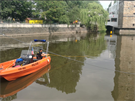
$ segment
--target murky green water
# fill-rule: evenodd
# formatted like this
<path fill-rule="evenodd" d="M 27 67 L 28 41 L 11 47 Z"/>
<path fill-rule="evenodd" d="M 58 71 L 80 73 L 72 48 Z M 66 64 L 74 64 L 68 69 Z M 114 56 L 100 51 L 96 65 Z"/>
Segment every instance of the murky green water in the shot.
<path fill-rule="evenodd" d="M 52 59 L 51 64 L 39 71 L 30 75 L 20 78 L 14 81 L 8 82 L 2 79 L 1 84 L 1 101 L 59 101 L 135 101 L 135 36 L 119 36 L 113 35 L 113 37 L 105 36 L 101 35 L 91 36 L 89 35 L 85 37 L 74 38 L 68 39 L 70 38 L 62 38 L 58 41 L 52 39 L 49 47 L 49 51 L 55 53 L 62 55 L 60 56 L 55 55 L 50 53 Z M 7 61 L 19 57 L 22 48 L 18 49 L 12 49 L 5 51 L 1 51 L 1 61 Z M 48 72 L 46 68 L 50 68 L 48 67 L 52 68 Z"/>

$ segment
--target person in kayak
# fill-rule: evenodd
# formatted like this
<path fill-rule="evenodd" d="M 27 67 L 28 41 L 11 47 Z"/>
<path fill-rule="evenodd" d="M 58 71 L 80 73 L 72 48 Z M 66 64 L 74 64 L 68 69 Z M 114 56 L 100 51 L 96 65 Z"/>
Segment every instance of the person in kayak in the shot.
<path fill-rule="evenodd" d="M 42 51 L 42 50 L 41 48 L 37 54 L 37 59 L 42 59 L 45 55 Z"/>

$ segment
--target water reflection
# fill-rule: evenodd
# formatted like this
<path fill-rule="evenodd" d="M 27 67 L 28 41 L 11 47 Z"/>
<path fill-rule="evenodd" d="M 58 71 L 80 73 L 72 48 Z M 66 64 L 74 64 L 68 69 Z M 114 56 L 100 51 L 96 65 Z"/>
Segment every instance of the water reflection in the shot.
<path fill-rule="evenodd" d="M 14 81 L 11 81 L 11 82 L 4 80 L 6 79 L 1 79 L 1 83 L 0 90 L 1 88 L 0 96 L 2 100 L 3 101 L 9 101 L 11 100 L 6 100 L 10 98 L 10 99 L 17 98 L 17 91 L 18 92 L 23 89 L 27 87 L 32 84 L 35 80 L 43 75 L 43 74 L 48 73 L 51 68 L 51 65 L 49 65 L 36 72 L 27 76 L 20 78 Z M 15 95 L 16 97 L 14 97 Z"/>
<path fill-rule="evenodd" d="M 117 41 L 117 37 L 118 36 L 114 35 L 111 37 L 107 35 L 106 37 L 105 35 L 105 39 L 107 42 L 107 49 L 109 54 L 109 58 L 111 58 L 115 59 L 116 55 L 116 49 Z"/>
<path fill-rule="evenodd" d="M 116 70 L 126 72 L 131 72 L 128 74 L 126 73 L 119 72 L 115 72 L 114 82 L 115 86 L 114 84 L 114 90 L 112 91 L 112 95 L 115 101 L 135 101 L 135 75 L 131 74 L 130 74 L 131 73 L 135 73 L 135 36 L 118 36 L 117 41 L 117 46 L 116 53 L 115 64 Z"/>
<path fill-rule="evenodd" d="M 16 94 L 9 96 L 5 98 L 0 98 L 0 101 L 11 101 L 15 99 L 17 99 L 17 92 Z"/>
<path fill-rule="evenodd" d="M 50 84 L 49 82 L 48 84 L 49 80 L 47 80 L 47 75 L 42 76 L 39 80 L 36 80 L 36 84 L 37 83 L 41 85 L 44 85 L 51 88 L 55 88 L 60 91 L 64 92 L 67 94 L 71 93 L 75 93 L 76 91 L 76 87 L 78 82 L 79 82 L 81 74 L 82 74 L 82 67 L 84 64 L 84 62 L 87 56 L 89 58 L 94 58 L 99 56 L 106 48 L 106 43 L 104 39 L 104 34 L 100 35 L 95 35 L 97 36 L 90 35 L 90 36 L 77 41 L 73 41 L 61 42 L 57 43 L 57 42 L 50 45 L 49 50 L 50 51 L 51 51 L 58 54 L 66 56 L 65 55 L 65 53 L 67 57 L 70 56 L 68 59 L 56 56 L 55 56 L 52 54 L 50 54 L 52 59 L 51 65 L 52 67 L 51 71 L 49 72 Z M 70 60 L 70 59 L 74 59 L 82 62 L 82 63 Z"/>
<path fill-rule="evenodd" d="M 38 35 L 35 36 L 34 34 L 31 38 L 31 36 L 17 36 L 19 37 L 15 36 L 14 37 L 10 36 L 6 37 L 7 36 L 1 37 L 0 38 L 0 50 L 4 50 L 18 48 L 22 48 L 29 47 L 30 42 L 34 40 L 35 39 L 46 39 L 48 42 L 49 38 L 50 37 L 43 35 L 42 36 L 40 35 L 36 36 Z M 36 44 L 38 43 L 33 43 Z M 25 43 L 22 43 L 23 42 Z"/>
<path fill-rule="evenodd" d="M 77 90 L 77 86 L 82 75 L 83 68 L 82 68 L 85 64 L 85 60 L 89 58 L 91 58 L 91 59 L 99 57 L 101 53 L 103 53 L 104 50 L 106 50 L 106 42 L 104 39 L 104 35 L 106 34 L 99 34 L 95 35 L 89 34 L 88 36 L 84 37 L 84 36 L 68 38 L 64 38 L 63 40 L 59 39 L 50 40 L 51 42 L 49 46 L 49 51 L 59 54 L 63 56 L 66 56 L 67 58 L 60 57 L 53 54 L 50 54 L 52 59 L 51 64 L 51 69 L 49 73 L 45 74 L 41 77 L 35 81 L 35 83 L 43 86 L 38 86 L 39 87 L 43 87 L 41 88 L 42 90 L 44 86 L 46 89 L 49 88 L 54 88 L 59 91 L 68 95 L 69 95 L 72 93 L 76 93 L 78 89 Z M 1 51 L 2 57 L 3 55 L 2 61 L 7 61 L 12 59 L 17 58 L 20 56 L 21 48 L 17 49 L 12 49 L 5 51 Z M 39 91 L 39 88 L 34 88 L 37 90 L 34 92 L 39 92 L 39 96 L 40 98 L 42 94 L 52 91 L 49 89 L 47 90 Z M 21 94 L 25 95 L 26 93 L 26 96 L 28 92 L 22 91 L 23 93 Z M 81 62 L 77 62 L 69 59 L 74 59 L 79 61 Z M 14 81 L 12 85 L 16 84 L 18 84 Z M 30 80 L 26 80 L 28 81 L 27 85 L 28 84 Z M 84 86 L 86 83 L 88 82 L 84 82 Z M 37 86 L 37 85 L 32 84 L 35 86 Z"/>
<path fill-rule="evenodd" d="M 1 36 L 0 34 L 0 50 L 5 50 L 9 49 L 20 48 L 29 47 L 29 43 L 35 39 L 46 39 L 46 40 L 51 42 L 62 41 L 71 41 L 75 39 L 79 39 L 83 37 L 86 37 L 87 33 L 80 33 L 82 34 L 77 34 L 69 35 L 71 34 L 63 35 L 55 35 L 51 36 L 47 35 L 35 35 L 31 36 L 27 35 L 26 37 L 26 35 L 18 36 L 20 35 L 12 37 L 12 35 Z M 40 44 L 38 43 L 33 43 L 36 44 Z M 23 42 L 25 43 L 22 43 Z"/>

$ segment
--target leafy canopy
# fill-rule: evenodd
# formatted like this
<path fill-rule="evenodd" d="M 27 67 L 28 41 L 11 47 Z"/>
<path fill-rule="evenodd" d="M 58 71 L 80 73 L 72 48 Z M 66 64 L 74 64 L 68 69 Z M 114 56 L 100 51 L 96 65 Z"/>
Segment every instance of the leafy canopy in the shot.
<path fill-rule="evenodd" d="M 32 8 L 32 2 L 27 2 L 27 0 L 1 0 L 0 3 L 0 17 L 3 19 L 7 19 L 9 17 L 17 19 L 23 20 L 27 17 L 30 17 L 31 16 Z"/>
<path fill-rule="evenodd" d="M 89 3 L 87 8 L 83 9 L 81 9 L 80 16 L 81 22 L 87 26 L 87 27 L 91 27 L 93 30 L 94 26 L 95 25 L 96 25 L 100 28 L 99 29 L 105 30 L 105 23 L 107 20 L 108 16 L 108 12 L 104 10 L 102 6 L 98 3 L 94 2 L 90 3 Z"/>

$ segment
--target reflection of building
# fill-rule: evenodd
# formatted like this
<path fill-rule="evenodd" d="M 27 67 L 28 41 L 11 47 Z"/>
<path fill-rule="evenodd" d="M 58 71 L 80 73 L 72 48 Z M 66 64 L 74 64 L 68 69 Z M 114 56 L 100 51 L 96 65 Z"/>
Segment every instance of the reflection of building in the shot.
<path fill-rule="evenodd" d="M 135 73 L 135 36 L 119 36 L 117 39 L 117 46 L 116 53 L 115 64 L 116 70 L 119 70 L 115 72 L 114 83 L 115 84 L 114 89 L 112 92 L 112 95 L 115 101 L 135 101 L 135 75 L 133 74 L 129 74 L 131 73 Z M 129 73 L 122 73 L 124 72 L 131 72 Z M 117 72 L 119 71 L 124 71 L 122 72 Z"/>
<path fill-rule="evenodd" d="M 105 36 L 105 40 L 107 40 L 107 48 L 109 52 L 109 58 L 111 58 L 115 59 L 116 55 L 115 51 L 116 51 L 117 37 L 118 36 L 114 35 L 112 37 L 108 36 Z"/>

